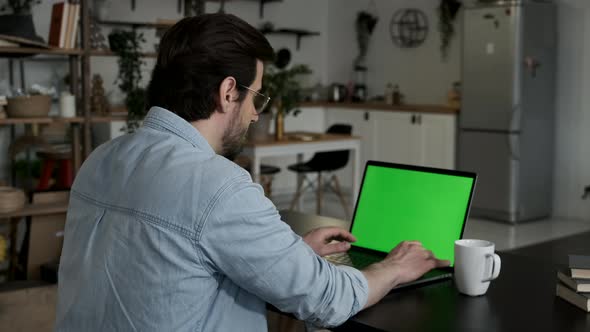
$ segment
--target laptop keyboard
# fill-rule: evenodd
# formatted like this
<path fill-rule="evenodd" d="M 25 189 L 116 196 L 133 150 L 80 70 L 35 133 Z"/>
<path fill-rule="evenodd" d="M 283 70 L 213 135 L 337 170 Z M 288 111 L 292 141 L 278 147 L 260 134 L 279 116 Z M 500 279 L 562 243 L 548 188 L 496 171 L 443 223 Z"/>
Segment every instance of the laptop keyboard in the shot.
<path fill-rule="evenodd" d="M 345 265 L 354 267 L 358 269 L 361 269 L 369 265 L 377 262 L 383 259 L 382 258 L 371 255 L 353 251 L 349 251 L 348 253 L 340 253 L 327 256 L 325 258 L 330 262 L 337 265 Z"/>
<path fill-rule="evenodd" d="M 323 257 L 331 263 L 332 263 L 336 265 L 343 265 L 352 266 L 352 262 L 349 257 L 348 254 L 344 253 L 337 253 L 339 254 L 334 254 L 325 256 Z"/>

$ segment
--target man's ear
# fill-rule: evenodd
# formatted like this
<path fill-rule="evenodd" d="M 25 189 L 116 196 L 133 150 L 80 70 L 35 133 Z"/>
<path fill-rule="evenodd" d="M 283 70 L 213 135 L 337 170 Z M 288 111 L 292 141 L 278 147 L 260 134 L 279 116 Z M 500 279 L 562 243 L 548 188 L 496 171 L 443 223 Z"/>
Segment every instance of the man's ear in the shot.
<path fill-rule="evenodd" d="M 225 113 L 229 108 L 232 102 L 235 102 L 239 97 L 239 92 L 237 88 L 237 83 L 234 77 L 228 76 L 221 83 L 219 87 L 219 112 Z"/>

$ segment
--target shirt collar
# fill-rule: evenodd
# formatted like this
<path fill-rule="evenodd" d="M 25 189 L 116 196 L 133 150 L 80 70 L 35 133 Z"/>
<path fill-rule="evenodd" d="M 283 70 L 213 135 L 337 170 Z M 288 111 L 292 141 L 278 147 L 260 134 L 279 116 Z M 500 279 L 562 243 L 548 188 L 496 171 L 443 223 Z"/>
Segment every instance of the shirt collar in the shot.
<path fill-rule="evenodd" d="M 208 142 L 199 132 L 199 131 L 188 122 L 169 110 L 155 106 L 151 107 L 143 122 L 143 126 L 162 131 L 167 131 L 187 141 L 195 147 L 203 149 L 205 151 L 209 151 L 215 155 L 215 152 Z"/>

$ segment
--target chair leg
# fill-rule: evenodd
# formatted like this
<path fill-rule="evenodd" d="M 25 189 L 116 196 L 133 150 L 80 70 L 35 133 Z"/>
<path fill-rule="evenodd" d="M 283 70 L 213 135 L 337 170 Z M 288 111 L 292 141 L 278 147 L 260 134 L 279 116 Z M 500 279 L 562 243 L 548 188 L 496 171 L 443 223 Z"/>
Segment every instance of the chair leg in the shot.
<path fill-rule="evenodd" d="M 270 199 L 272 192 L 272 175 L 261 175 L 260 179 L 262 180 L 260 181 L 266 196 L 267 197 Z"/>
<path fill-rule="evenodd" d="M 322 199 L 322 189 L 323 191 L 322 184 L 322 176 L 321 172 L 318 172 L 317 181 L 317 192 L 316 199 L 317 197 L 316 208 L 316 213 L 317 215 L 321 215 Z"/>
<path fill-rule="evenodd" d="M 273 179 L 271 176 L 268 180 L 267 184 L 266 184 L 267 196 L 270 199 L 272 196 L 272 183 Z"/>
<path fill-rule="evenodd" d="M 304 179 L 302 179 L 299 184 L 297 188 L 297 190 L 293 199 L 291 202 L 289 210 L 294 210 L 295 206 L 298 202 L 303 191 L 302 192 L 302 188 L 305 182 Z"/>
<path fill-rule="evenodd" d="M 344 209 L 345 215 L 348 221 L 349 219 L 350 221 L 350 214 L 349 207 L 343 194 L 340 187 L 338 179 L 336 175 L 332 175 L 332 180 L 334 183 L 334 187 L 336 194 L 337 194 Z"/>

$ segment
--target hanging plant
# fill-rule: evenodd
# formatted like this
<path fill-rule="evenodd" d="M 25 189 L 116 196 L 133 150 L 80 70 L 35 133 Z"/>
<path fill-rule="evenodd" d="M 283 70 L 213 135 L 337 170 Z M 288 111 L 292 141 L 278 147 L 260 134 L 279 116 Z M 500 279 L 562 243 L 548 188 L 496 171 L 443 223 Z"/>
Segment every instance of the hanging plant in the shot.
<path fill-rule="evenodd" d="M 440 4 L 437 10 L 439 18 L 439 22 L 438 26 L 440 34 L 441 39 L 441 43 L 440 48 L 443 59 L 446 59 L 448 55 L 448 50 L 451 41 L 455 34 L 455 29 L 454 22 L 459 10 L 462 5 L 460 1 L 456 0 L 441 0 Z"/>
<path fill-rule="evenodd" d="M 130 133 L 136 130 L 147 113 L 145 102 L 145 89 L 139 86 L 142 78 L 141 67 L 146 63 L 142 60 L 141 49 L 141 43 L 145 41 L 143 34 L 132 31 L 127 31 L 115 30 L 108 35 L 111 50 L 118 56 L 119 71 L 116 82 L 121 90 L 126 95 L 125 102 L 128 111 L 126 128 L 123 129 Z"/>

